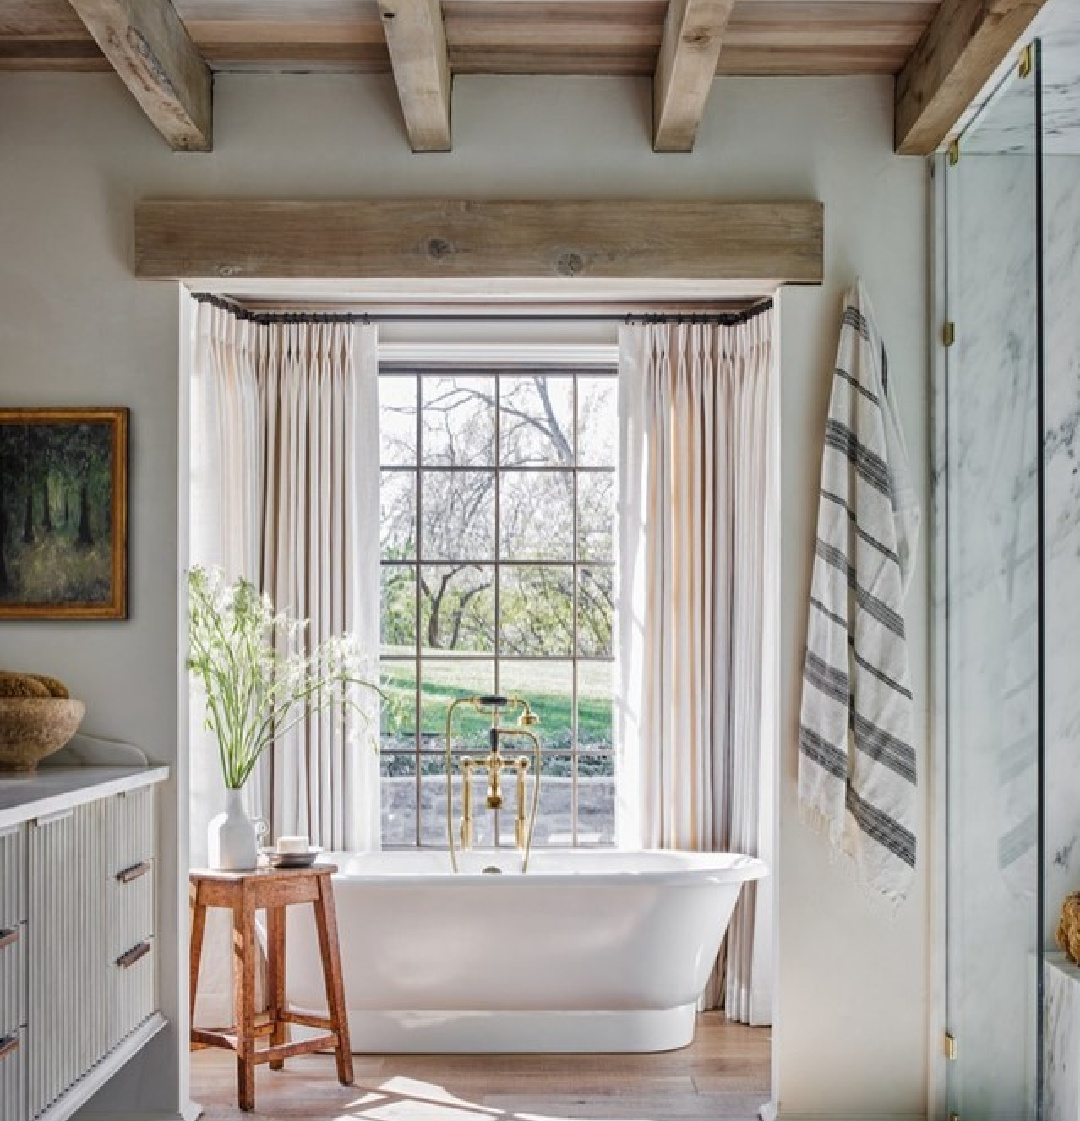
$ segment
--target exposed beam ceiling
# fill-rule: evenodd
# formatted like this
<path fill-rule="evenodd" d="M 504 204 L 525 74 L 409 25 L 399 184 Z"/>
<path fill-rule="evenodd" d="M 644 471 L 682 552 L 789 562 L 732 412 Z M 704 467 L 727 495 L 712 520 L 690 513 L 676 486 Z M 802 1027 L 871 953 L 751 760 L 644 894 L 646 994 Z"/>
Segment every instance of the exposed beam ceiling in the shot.
<path fill-rule="evenodd" d="M 568 283 L 630 278 L 734 280 L 773 283 L 821 283 L 823 268 L 823 208 L 819 202 L 495 201 L 423 200 L 347 201 L 147 200 L 135 205 L 135 276 L 148 279 L 193 279 L 227 277 L 231 280 L 311 278 L 360 280 L 374 278 L 456 281 L 473 278 L 559 279 Z"/>
<path fill-rule="evenodd" d="M 445 31 L 439 0 L 378 0 L 394 77 L 405 120 L 406 129 L 413 152 L 448 151 L 451 146 L 450 111 L 451 79 Z"/>
<path fill-rule="evenodd" d="M 169 0 L 69 0 L 93 38 L 153 124 L 174 150 L 209 151 L 212 147 L 212 76 Z"/>
<path fill-rule="evenodd" d="M 613 74 L 650 76 L 654 73 L 668 4 L 664 0 L 444 0 L 441 5 L 452 74 Z M 939 0 L 736 0 L 716 69 L 720 75 L 808 75 L 897 74 L 937 9 Z M 213 70 L 390 72 L 390 57 L 376 0 L 174 0 L 174 5 L 195 44 Z M 107 61 L 65 0 L 0 0 L 0 69 L 108 70 Z"/>
<path fill-rule="evenodd" d="M 902 154 L 926 155 L 938 149 L 948 138 L 967 107 L 975 99 L 1042 8 L 1047 0 L 945 0 L 896 79 L 895 148 Z"/>
<path fill-rule="evenodd" d="M 716 72 L 725 30 L 732 11 L 734 0 L 670 0 L 653 81 L 653 149 L 658 152 L 687 152 L 692 150 L 697 131 Z"/>

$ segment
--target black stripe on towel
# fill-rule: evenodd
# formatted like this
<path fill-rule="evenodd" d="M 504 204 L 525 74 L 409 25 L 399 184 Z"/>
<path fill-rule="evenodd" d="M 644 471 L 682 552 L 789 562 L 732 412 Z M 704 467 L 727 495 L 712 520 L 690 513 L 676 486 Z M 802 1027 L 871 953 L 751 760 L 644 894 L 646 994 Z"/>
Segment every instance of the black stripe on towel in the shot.
<path fill-rule="evenodd" d="M 861 830 L 884 847 L 911 868 L 915 867 L 916 844 L 914 835 L 901 824 L 882 811 L 862 799 L 849 784 L 846 794 L 846 807 L 852 814 Z"/>
<path fill-rule="evenodd" d="M 842 325 L 853 327 L 865 340 L 870 341 L 870 331 L 869 324 L 865 316 L 856 308 L 849 306 L 844 309 L 842 320 Z"/>
<path fill-rule="evenodd" d="M 891 500 L 891 488 L 888 467 L 883 459 L 864 445 L 850 428 L 840 422 L 830 418 L 826 422 L 824 442 L 826 447 L 830 447 L 843 454 L 855 467 L 860 477 Z"/>
<path fill-rule="evenodd" d="M 820 492 L 822 498 L 829 501 L 842 508 L 846 513 L 855 530 L 857 536 L 899 567 L 899 555 L 872 536 L 859 525 L 856 513 L 851 508 L 846 499 L 822 488 Z"/>
<path fill-rule="evenodd" d="M 800 725 L 799 738 L 799 751 L 832 775 L 846 782 L 848 761 L 845 753 L 826 741 L 816 732 L 805 725 Z"/>
<path fill-rule="evenodd" d="M 834 371 L 835 375 L 840 377 L 845 380 L 856 390 L 874 405 L 879 406 L 880 402 L 878 396 L 872 391 L 861 385 L 855 377 L 841 367 L 836 367 Z"/>
<path fill-rule="evenodd" d="M 912 783 L 916 782 L 916 762 L 914 748 L 873 723 L 855 710 L 853 718 L 853 729 L 856 748 L 864 754 L 887 767 L 901 777 Z"/>
<path fill-rule="evenodd" d="M 850 687 L 848 675 L 845 670 L 830 666 L 819 656 L 808 650 L 806 656 L 804 671 L 804 678 L 821 692 L 847 706 L 850 698 Z"/>
<path fill-rule="evenodd" d="M 914 698 L 910 690 L 890 677 L 879 668 L 874 666 L 853 649 L 853 656 L 857 665 L 866 672 L 882 683 L 893 689 L 910 701 Z"/>
<path fill-rule="evenodd" d="M 828 545 L 818 537 L 815 547 L 817 556 L 843 573 L 846 577 L 849 587 L 854 590 L 858 606 L 900 638 L 905 638 L 904 620 L 902 616 L 890 608 L 884 602 L 858 586 L 854 569 L 848 562 L 844 553 L 838 548 Z"/>
<path fill-rule="evenodd" d="M 846 630 L 849 624 L 845 618 L 827 608 L 821 601 L 814 597 L 811 597 L 810 604 L 818 611 L 834 623 L 842 627 Z"/>

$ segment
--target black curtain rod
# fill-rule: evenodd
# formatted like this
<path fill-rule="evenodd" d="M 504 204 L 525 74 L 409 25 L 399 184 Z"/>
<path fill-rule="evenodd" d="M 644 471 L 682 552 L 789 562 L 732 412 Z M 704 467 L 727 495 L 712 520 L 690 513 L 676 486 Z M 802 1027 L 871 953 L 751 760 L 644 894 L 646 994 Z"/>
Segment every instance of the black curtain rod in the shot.
<path fill-rule="evenodd" d="M 194 299 L 229 312 L 239 319 L 259 324 L 288 323 L 355 323 L 366 324 L 417 322 L 478 322 L 482 321 L 563 322 L 601 321 L 649 324 L 670 323 L 735 325 L 749 321 L 772 308 L 774 300 L 766 298 L 743 310 L 730 312 L 647 313 L 643 312 L 582 313 L 454 312 L 415 313 L 347 312 L 336 313 L 322 312 L 254 311 L 211 293 L 192 293 Z"/>

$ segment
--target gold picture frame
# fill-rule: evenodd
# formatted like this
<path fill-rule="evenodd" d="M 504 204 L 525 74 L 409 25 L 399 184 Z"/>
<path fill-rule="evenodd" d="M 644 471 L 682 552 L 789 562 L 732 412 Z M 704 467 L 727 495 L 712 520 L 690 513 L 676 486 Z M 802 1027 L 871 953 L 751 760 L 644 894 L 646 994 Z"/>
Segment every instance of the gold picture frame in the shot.
<path fill-rule="evenodd" d="M 0 408 L 0 619 L 122 619 L 127 618 L 128 408 Z"/>

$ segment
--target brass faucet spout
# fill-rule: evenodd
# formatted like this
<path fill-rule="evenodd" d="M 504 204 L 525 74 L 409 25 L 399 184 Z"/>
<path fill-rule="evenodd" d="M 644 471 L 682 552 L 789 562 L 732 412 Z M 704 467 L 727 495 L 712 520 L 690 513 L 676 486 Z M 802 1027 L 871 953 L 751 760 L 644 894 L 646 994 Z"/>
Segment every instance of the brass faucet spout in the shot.
<path fill-rule="evenodd" d="M 447 820 L 449 850 L 452 869 L 458 871 L 453 820 L 453 750 L 452 739 L 453 713 L 461 704 L 469 704 L 479 713 L 492 716 L 492 725 L 488 732 L 489 752 L 482 760 L 466 756 L 459 759 L 462 782 L 460 827 L 457 831 L 461 849 L 466 850 L 473 846 L 472 780 L 475 770 L 485 772 L 488 780 L 485 801 L 487 809 L 498 810 L 504 806 L 502 775 L 503 770 L 516 773 L 516 812 L 514 833 L 516 846 L 522 853 L 522 871 L 526 872 L 539 800 L 540 765 L 540 742 L 530 726 L 540 723 L 539 718 L 524 698 L 485 695 L 457 698 L 448 706 L 446 722 L 446 746 Z M 501 754 L 500 741 L 507 736 L 524 737 L 530 741 L 536 765 L 531 803 L 528 812 L 526 776 L 531 761 L 525 754 L 512 759 Z M 500 727 L 499 716 L 507 709 L 520 709 L 520 715 L 516 727 Z"/>

